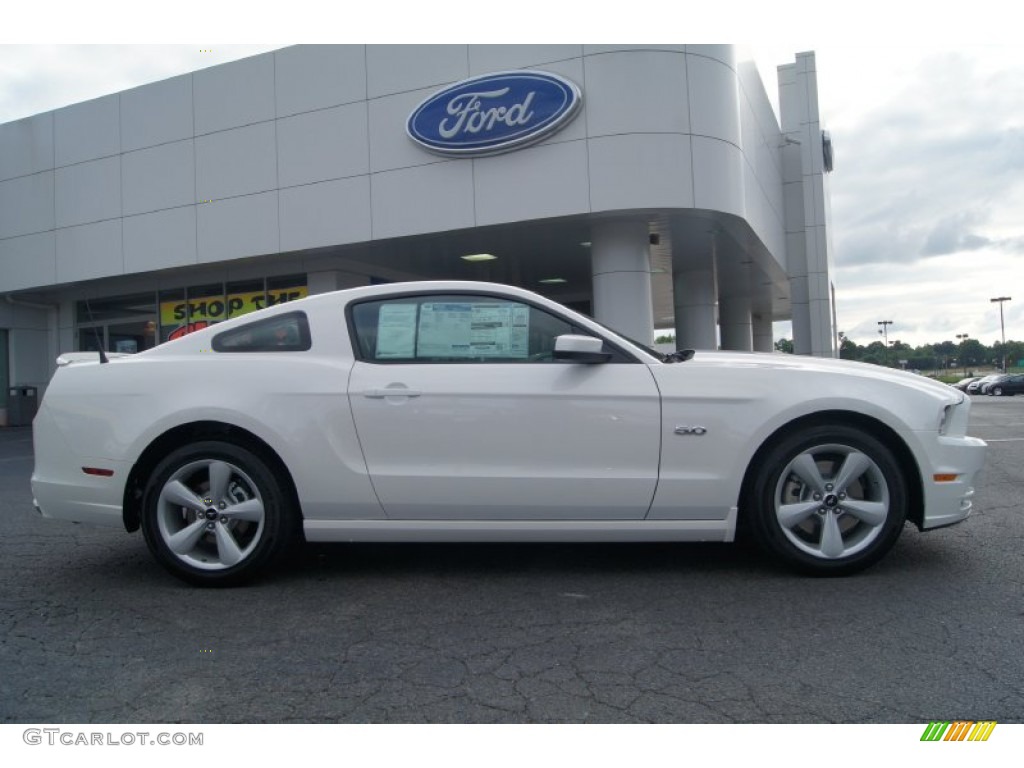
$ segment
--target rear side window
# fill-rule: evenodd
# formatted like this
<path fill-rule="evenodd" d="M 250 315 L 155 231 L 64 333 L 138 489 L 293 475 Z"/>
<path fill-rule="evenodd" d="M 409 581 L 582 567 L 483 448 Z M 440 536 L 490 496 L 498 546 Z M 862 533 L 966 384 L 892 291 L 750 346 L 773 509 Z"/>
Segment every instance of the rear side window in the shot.
<path fill-rule="evenodd" d="M 311 337 L 307 318 L 304 312 L 292 312 L 260 320 L 229 330 L 224 331 L 214 336 L 212 344 L 213 350 L 217 352 L 284 352 L 305 351 L 311 349 Z"/>

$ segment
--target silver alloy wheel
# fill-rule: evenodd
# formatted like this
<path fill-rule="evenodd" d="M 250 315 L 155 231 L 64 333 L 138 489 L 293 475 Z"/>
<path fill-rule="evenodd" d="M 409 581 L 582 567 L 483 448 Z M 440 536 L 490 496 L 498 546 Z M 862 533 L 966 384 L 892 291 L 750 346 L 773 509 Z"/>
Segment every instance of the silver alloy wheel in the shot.
<path fill-rule="evenodd" d="M 205 570 L 224 570 L 245 560 L 259 544 L 265 525 L 264 501 L 256 485 L 248 475 L 232 463 L 219 459 L 204 459 L 185 464 L 174 472 L 164 484 L 157 502 L 157 521 L 161 538 L 171 553 L 188 565 Z"/>
<path fill-rule="evenodd" d="M 991 389 L 994 396 L 1002 396 L 1003 391 L 1001 387 L 995 387 Z"/>
<path fill-rule="evenodd" d="M 793 458 L 782 472 L 774 492 L 774 512 L 782 532 L 794 546 L 813 557 L 830 560 L 848 557 L 864 550 L 881 534 L 890 512 L 889 488 L 882 471 L 872 458 L 857 448 L 832 442 L 810 448 Z"/>

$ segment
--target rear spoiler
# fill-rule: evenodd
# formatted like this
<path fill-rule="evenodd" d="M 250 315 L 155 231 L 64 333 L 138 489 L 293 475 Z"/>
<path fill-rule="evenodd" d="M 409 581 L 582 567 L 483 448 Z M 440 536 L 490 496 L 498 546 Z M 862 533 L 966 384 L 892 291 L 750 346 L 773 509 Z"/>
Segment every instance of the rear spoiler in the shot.
<path fill-rule="evenodd" d="M 57 367 L 63 367 L 79 363 L 101 362 L 101 357 L 99 352 L 95 351 L 89 351 L 85 352 L 68 352 L 62 353 L 57 357 L 56 361 Z M 105 354 L 106 358 L 111 359 L 127 357 L 132 356 L 128 353 L 121 353 L 111 352 Z"/>

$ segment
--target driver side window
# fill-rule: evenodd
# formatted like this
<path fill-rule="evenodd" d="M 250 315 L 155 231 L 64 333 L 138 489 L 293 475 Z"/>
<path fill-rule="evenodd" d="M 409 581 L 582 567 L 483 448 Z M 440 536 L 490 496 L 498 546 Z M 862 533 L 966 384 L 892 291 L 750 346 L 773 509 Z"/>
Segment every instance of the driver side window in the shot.
<path fill-rule="evenodd" d="M 552 362 L 556 336 L 573 333 L 590 334 L 562 319 L 528 304 L 491 296 L 453 294 L 449 295 L 406 296 L 360 303 L 352 307 L 350 318 L 359 358 L 372 362 L 414 362 L 437 363 L 496 362 L 505 363 L 528 362 Z"/>

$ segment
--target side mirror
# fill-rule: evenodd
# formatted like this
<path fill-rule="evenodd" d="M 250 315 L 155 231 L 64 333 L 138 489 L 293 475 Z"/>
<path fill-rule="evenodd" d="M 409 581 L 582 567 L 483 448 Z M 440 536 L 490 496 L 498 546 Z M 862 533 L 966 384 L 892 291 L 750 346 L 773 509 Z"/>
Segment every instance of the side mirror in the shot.
<path fill-rule="evenodd" d="M 598 364 L 607 362 L 612 358 L 612 354 L 603 351 L 603 340 L 595 337 L 578 335 L 562 335 L 555 338 L 554 359 L 577 363 L 592 364 Z"/>

